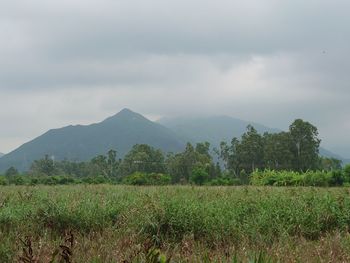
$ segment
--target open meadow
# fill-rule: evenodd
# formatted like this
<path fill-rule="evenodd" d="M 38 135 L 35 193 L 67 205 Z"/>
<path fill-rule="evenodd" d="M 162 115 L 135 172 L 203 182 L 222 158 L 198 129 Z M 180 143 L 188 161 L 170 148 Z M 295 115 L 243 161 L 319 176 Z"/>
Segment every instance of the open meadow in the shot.
<path fill-rule="evenodd" d="M 164 262 L 168 261 L 175 262 L 350 262 L 350 192 L 348 188 L 318 188 L 254 187 L 250 186 L 232 187 L 165 186 L 149 187 L 101 185 L 74 185 L 70 186 L 4 186 L 0 188 L 0 262 Z"/>

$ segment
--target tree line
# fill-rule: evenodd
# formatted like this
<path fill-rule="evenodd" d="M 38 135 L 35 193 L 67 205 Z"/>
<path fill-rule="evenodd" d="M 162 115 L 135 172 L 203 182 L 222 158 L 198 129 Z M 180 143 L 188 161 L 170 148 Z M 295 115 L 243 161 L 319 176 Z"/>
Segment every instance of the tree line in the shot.
<path fill-rule="evenodd" d="M 0 177 L 0 184 L 29 182 L 34 184 L 41 183 L 48 184 L 80 182 L 87 183 L 100 183 L 109 182 L 144 185 L 163 184 L 184 184 L 191 183 L 201 185 L 205 184 L 220 185 L 246 184 L 250 182 L 251 174 L 257 170 L 284 171 L 292 171 L 298 173 L 304 173 L 308 171 L 338 171 L 342 169 L 341 161 L 333 158 L 325 158 L 319 156 L 320 141 L 317 128 L 308 122 L 298 119 L 290 125 L 288 132 L 259 134 L 253 126 L 249 125 L 241 138 L 233 138 L 230 143 L 222 142 L 219 148 L 212 149 L 208 142 L 194 144 L 188 143 L 183 151 L 179 153 L 169 153 L 165 155 L 162 151 L 145 144 L 136 144 L 122 159 L 118 157 L 116 150 L 111 150 L 104 155 L 99 155 L 89 161 L 83 162 L 74 162 L 66 160 L 56 161 L 47 156 L 42 159 L 34 161 L 29 171 L 21 175 L 14 167 L 9 168 L 4 176 Z"/>

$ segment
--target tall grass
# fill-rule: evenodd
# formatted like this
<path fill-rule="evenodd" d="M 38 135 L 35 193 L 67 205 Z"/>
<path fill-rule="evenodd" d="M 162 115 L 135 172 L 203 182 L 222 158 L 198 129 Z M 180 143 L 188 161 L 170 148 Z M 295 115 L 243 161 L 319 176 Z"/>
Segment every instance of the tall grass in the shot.
<path fill-rule="evenodd" d="M 346 241 L 350 224 L 350 196 L 347 188 L 291 188 L 227 187 L 201 187 L 179 186 L 149 187 L 117 186 L 104 185 L 94 186 L 39 186 L 32 187 L 8 186 L 0 188 L 0 258 L 10 261 L 20 252 L 16 246 L 19 237 L 33 236 L 33 243 L 48 242 L 54 247 L 58 245 L 67 232 L 72 231 L 85 242 L 85 246 L 95 251 L 103 250 L 104 239 L 110 240 L 114 247 L 109 247 L 109 253 L 115 257 L 124 253 L 119 247 L 135 246 L 135 258 L 142 255 L 140 246 L 146 243 L 161 249 L 165 253 L 176 250 L 183 256 L 182 248 L 191 243 L 191 256 L 196 256 L 195 250 L 200 247 L 206 251 L 222 251 L 223 257 L 226 249 L 241 252 L 250 250 L 259 254 L 263 250 L 268 250 L 279 244 L 292 244 L 296 240 L 318 244 L 325 238 L 338 235 Z"/>

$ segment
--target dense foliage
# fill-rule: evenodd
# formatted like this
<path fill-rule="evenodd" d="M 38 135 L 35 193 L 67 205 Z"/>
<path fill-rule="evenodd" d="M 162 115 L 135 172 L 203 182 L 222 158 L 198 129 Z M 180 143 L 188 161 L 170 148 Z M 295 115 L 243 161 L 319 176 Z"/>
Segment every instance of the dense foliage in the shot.
<path fill-rule="evenodd" d="M 298 119 L 291 124 L 288 132 L 284 132 L 272 134 L 267 133 L 260 135 L 250 124 L 240 140 L 233 138 L 230 145 L 222 141 L 219 153 L 221 158 L 224 160 L 226 169 L 230 170 L 234 174 L 239 176 L 243 170 L 250 173 L 258 169 L 290 170 L 304 172 L 311 169 L 312 170 L 318 169 L 324 163 L 320 162 L 319 153 L 320 140 L 317 138 L 318 134 L 317 128 L 311 124 L 302 120 Z"/>

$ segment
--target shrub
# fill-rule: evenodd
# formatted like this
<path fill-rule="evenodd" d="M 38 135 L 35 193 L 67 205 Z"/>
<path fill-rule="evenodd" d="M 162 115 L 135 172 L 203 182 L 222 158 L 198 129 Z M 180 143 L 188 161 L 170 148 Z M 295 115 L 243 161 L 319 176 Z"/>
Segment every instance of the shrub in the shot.
<path fill-rule="evenodd" d="M 242 185 L 242 181 L 238 178 L 237 178 L 219 177 L 214 179 L 209 182 L 208 181 L 208 185 L 215 186 L 229 186 L 238 185 Z"/>
<path fill-rule="evenodd" d="M 201 185 L 205 184 L 208 180 L 209 179 L 209 175 L 207 171 L 203 168 L 201 167 L 197 167 L 195 168 L 194 168 L 191 174 L 190 178 L 190 182 L 195 184 L 197 185 Z"/>
<path fill-rule="evenodd" d="M 22 185 L 23 185 L 27 182 L 25 182 L 26 177 L 19 175 L 13 175 L 15 176 L 11 176 L 7 177 L 8 179 L 9 184 Z"/>
<path fill-rule="evenodd" d="M 123 179 L 123 183 L 125 184 L 134 185 L 167 185 L 171 183 L 171 177 L 168 175 L 160 173 L 146 173 L 136 172 L 132 174 L 128 176 L 127 176 Z"/>
<path fill-rule="evenodd" d="M 342 172 L 343 171 L 333 171 L 329 173 L 330 177 L 329 180 L 329 185 L 332 186 L 339 186 L 343 185 L 345 180 L 344 181 L 344 176 Z"/>
<path fill-rule="evenodd" d="M 100 175 L 98 176 L 92 176 L 86 177 L 82 179 L 82 183 L 91 184 L 102 184 L 107 183 L 110 181 L 107 178 Z"/>
<path fill-rule="evenodd" d="M 323 172 L 325 171 L 308 171 L 304 173 L 301 173 L 289 171 L 276 171 L 272 170 L 258 171 L 259 170 L 252 172 L 251 179 L 251 184 L 265 186 L 263 185 L 278 186 L 315 186 L 319 187 L 332 186 L 339 186 L 343 185 L 344 181 L 344 177 L 342 171 Z"/>
<path fill-rule="evenodd" d="M 4 176 L 0 176 L 0 185 L 7 185 L 8 183 L 8 182 Z"/>

